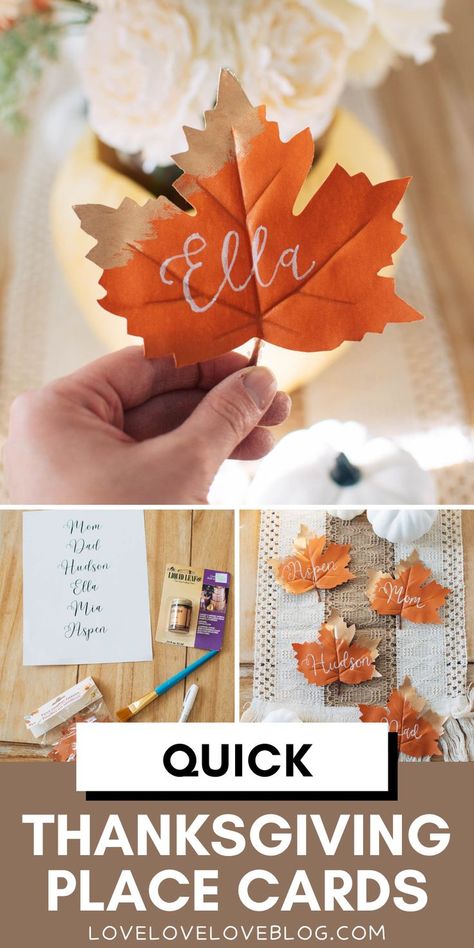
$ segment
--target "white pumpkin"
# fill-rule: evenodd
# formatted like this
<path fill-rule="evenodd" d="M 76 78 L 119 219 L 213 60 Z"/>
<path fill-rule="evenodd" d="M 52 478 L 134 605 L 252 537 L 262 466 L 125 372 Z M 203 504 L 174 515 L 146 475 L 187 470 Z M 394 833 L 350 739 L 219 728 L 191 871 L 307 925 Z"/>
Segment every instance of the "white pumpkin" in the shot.
<path fill-rule="evenodd" d="M 224 462 L 219 469 L 212 483 L 208 494 L 207 501 L 211 506 L 219 505 L 242 506 L 245 502 L 245 497 L 250 481 L 250 472 L 251 462 L 247 462 L 233 461 L 229 460 Z"/>
<path fill-rule="evenodd" d="M 370 439 L 365 428 L 354 422 L 323 421 L 307 429 L 293 432 L 284 437 L 258 465 L 255 476 L 245 496 L 245 504 L 325 504 L 343 508 L 364 507 L 368 505 L 433 504 L 437 502 L 434 481 L 430 473 L 421 469 L 413 456 L 390 440 L 383 438 Z"/>
<path fill-rule="evenodd" d="M 339 519 L 346 521 L 350 521 L 364 512 L 365 507 L 349 508 L 339 508 L 327 507 L 327 512 L 331 515 Z"/>
<path fill-rule="evenodd" d="M 264 719 L 264 723 L 296 723 L 301 722 L 302 719 L 294 712 L 287 708 L 282 707 L 269 712 Z"/>
<path fill-rule="evenodd" d="M 394 543 L 411 543 L 417 540 L 429 531 L 437 517 L 439 511 L 431 509 L 368 509 L 367 517 L 377 535 Z"/>

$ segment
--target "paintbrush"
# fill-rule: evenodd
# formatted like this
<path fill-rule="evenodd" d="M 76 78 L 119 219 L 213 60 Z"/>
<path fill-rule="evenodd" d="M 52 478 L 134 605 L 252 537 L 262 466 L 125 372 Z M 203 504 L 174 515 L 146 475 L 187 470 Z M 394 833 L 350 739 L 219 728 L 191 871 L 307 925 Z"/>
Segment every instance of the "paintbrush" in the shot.
<path fill-rule="evenodd" d="M 116 716 L 120 721 L 125 722 L 134 716 L 158 697 L 165 693 L 189 675 L 215 656 L 219 654 L 219 650 L 213 650 L 208 652 L 190 665 L 184 668 L 176 674 L 161 684 L 156 686 L 153 690 L 128 706 L 116 712 Z"/>

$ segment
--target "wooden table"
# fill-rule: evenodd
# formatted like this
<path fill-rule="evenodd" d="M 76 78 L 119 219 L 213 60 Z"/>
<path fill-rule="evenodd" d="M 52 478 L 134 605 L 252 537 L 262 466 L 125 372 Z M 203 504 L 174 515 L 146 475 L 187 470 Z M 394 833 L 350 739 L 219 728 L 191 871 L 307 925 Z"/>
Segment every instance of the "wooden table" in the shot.
<path fill-rule="evenodd" d="M 256 585 L 260 516 L 260 511 L 242 511 L 240 515 L 240 713 L 252 701 L 254 657 L 254 631 L 256 600 Z M 465 602 L 465 616 L 468 645 L 468 680 L 474 681 L 474 510 L 462 510 L 462 523 L 464 558 Z"/>
<path fill-rule="evenodd" d="M 154 662 L 122 664 L 25 668 L 22 664 L 22 515 L 20 511 L 2 510 L 0 514 L 0 759 L 44 757 L 44 751 L 26 738 L 28 734 L 23 719 L 24 715 L 88 675 L 93 677 L 103 694 L 110 711 L 123 707 L 202 655 L 202 651 L 153 642 Z M 165 563 L 174 560 L 194 566 L 205 566 L 234 572 L 233 511 L 152 510 L 145 512 L 149 583 L 151 626 L 153 637 L 157 621 Z M 191 719 L 197 721 L 234 721 L 234 599 L 231 585 L 223 652 L 192 676 L 200 688 Z M 173 688 L 141 713 L 140 721 L 177 721 L 189 680 Z"/>
<path fill-rule="evenodd" d="M 449 33 L 435 39 L 436 56 L 422 67 L 405 59 L 373 93 L 387 127 L 389 149 L 400 175 L 413 176 L 416 185 L 409 190 L 408 201 L 429 284 L 443 320 L 446 333 L 450 341 L 469 422 L 474 425 L 474 323 L 472 307 L 474 296 L 474 269 L 472 265 L 472 249 L 474 245 L 474 206 L 472 180 L 474 145 L 474 123 L 472 119 L 472 104 L 474 100 L 474 71 L 472 67 L 472 37 L 474 33 L 474 3 L 470 0 L 447 0 L 444 16 L 452 28 Z M 307 425 L 303 390 L 292 392 L 293 407 L 289 421 L 278 429 L 278 436 Z"/>

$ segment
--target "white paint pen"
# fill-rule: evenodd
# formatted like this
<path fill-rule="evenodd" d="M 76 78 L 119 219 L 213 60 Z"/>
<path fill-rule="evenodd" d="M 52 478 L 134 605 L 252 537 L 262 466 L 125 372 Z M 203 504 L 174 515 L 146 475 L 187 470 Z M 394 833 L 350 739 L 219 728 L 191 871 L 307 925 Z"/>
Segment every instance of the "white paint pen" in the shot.
<path fill-rule="evenodd" d="M 192 684 L 186 693 L 183 704 L 182 710 L 179 718 L 178 723 L 186 722 L 188 719 L 195 702 L 199 688 L 197 684 Z"/>

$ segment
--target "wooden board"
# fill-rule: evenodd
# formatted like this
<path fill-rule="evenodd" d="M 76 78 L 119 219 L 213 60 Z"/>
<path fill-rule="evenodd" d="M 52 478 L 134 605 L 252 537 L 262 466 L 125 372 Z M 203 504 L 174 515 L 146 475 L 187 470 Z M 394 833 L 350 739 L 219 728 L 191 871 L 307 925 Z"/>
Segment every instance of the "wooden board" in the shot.
<path fill-rule="evenodd" d="M 240 655 L 240 662 L 245 664 L 253 661 L 254 645 L 254 630 L 257 584 L 260 511 L 244 510 L 240 512 Z"/>
<path fill-rule="evenodd" d="M 233 637 L 229 636 L 226 629 L 223 649 L 218 661 L 218 667 L 214 666 L 214 661 L 203 667 L 193 678 L 202 688 L 198 696 L 199 708 L 199 720 L 214 721 L 229 721 L 234 719 L 234 658 Z M 234 525 L 232 512 L 216 512 L 212 517 L 207 510 L 193 511 L 192 545 L 190 562 L 192 566 L 207 564 L 212 568 L 234 571 L 234 567 L 229 565 L 233 560 L 234 538 Z M 187 663 L 194 661 L 202 652 L 192 649 L 188 649 Z M 233 616 L 234 612 L 234 595 L 232 583 L 229 597 L 228 610 Z M 215 688 L 216 672 L 222 681 L 219 689 Z"/>
<path fill-rule="evenodd" d="M 26 758 L 42 754 L 29 740 L 23 719 L 25 714 L 88 675 L 94 677 L 111 712 L 124 706 L 202 655 L 202 651 L 154 642 L 154 662 L 122 664 L 25 668 L 22 664 L 22 516 L 20 511 L 2 510 L 0 514 L 0 616 L 0 755 Z M 165 563 L 171 560 L 234 572 L 233 511 L 149 510 L 145 512 L 151 623 L 153 637 L 157 621 Z M 234 607 L 231 593 L 222 652 L 192 678 L 201 686 L 192 715 L 192 720 L 211 721 L 231 721 L 234 717 Z M 189 680 L 172 689 L 142 712 L 140 721 L 177 721 Z"/>

